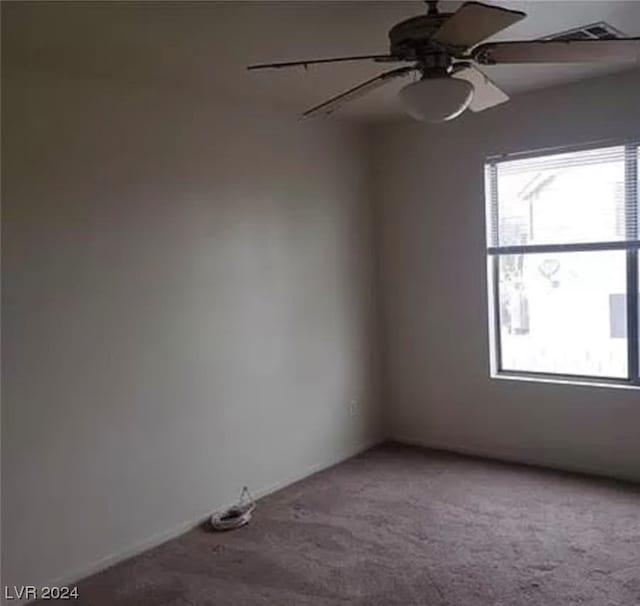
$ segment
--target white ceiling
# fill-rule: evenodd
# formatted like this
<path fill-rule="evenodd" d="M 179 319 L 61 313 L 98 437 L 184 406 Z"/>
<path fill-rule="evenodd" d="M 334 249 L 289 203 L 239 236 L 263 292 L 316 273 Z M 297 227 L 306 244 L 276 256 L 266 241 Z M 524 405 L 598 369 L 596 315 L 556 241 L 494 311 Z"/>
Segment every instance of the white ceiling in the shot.
<path fill-rule="evenodd" d="M 387 1 L 341 1 L 322 0 L 311 2 L 149 2 L 126 3 L 56 2 L 44 3 L 16 2 L 2 5 L 3 66 L 37 67 L 143 83 L 188 87 L 204 96 L 219 96 L 277 105 L 297 113 L 384 70 L 386 66 L 373 63 L 347 64 L 250 73 L 243 68 L 249 63 L 330 56 L 387 52 L 387 31 L 394 23 L 425 11 L 423 2 Z M 603 19 L 627 35 L 640 36 L 640 1 L 500 1 L 492 3 L 525 11 L 529 17 L 507 30 L 495 39 L 533 39 Z M 485 68 L 488 74 L 510 94 L 630 68 L 624 65 L 498 66 Z M 376 92 L 339 113 L 344 118 L 371 119 L 400 114 L 394 95 L 401 83 Z M 455 10 L 460 2 L 441 2 L 441 11 Z"/>

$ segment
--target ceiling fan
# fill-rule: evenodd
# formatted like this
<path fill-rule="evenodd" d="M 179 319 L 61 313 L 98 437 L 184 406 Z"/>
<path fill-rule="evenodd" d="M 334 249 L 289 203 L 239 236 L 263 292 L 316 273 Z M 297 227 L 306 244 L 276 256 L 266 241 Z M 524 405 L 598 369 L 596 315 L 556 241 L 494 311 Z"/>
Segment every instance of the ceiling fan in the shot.
<path fill-rule="evenodd" d="M 460 115 L 467 108 L 477 112 L 507 101 L 510 97 L 475 66 L 480 65 L 541 63 L 568 63 L 622 61 L 638 61 L 640 57 L 640 38 L 536 40 L 479 43 L 525 18 L 526 13 L 473 1 L 464 3 L 455 13 L 440 13 L 437 0 L 426 0 L 429 12 L 400 22 L 389 30 L 390 49 L 388 54 L 379 54 L 303 60 L 251 65 L 248 70 L 283 68 L 352 61 L 372 61 L 382 63 L 409 63 L 384 72 L 304 112 L 303 117 L 332 113 L 348 102 L 364 95 L 394 80 L 412 75 L 418 79 L 401 89 L 399 96 L 406 112 L 417 120 L 435 122 L 450 120 Z"/>

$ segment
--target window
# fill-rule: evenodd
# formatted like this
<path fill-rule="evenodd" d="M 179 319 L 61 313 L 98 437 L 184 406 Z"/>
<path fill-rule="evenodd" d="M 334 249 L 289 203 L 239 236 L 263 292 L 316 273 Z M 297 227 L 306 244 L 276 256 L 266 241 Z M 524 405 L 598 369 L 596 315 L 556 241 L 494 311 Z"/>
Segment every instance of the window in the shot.
<path fill-rule="evenodd" d="M 492 371 L 494 375 L 548 378 L 639 386 L 639 281 L 638 168 L 640 148 L 637 142 L 619 145 L 592 147 L 577 150 L 497 157 L 486 163 L 487 230 Z"/>

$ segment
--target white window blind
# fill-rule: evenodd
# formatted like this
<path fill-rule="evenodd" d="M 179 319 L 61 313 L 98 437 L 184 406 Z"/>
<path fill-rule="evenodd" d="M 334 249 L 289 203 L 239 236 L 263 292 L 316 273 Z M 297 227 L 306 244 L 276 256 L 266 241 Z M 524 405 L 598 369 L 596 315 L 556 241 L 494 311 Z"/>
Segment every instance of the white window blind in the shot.
<path fill-rule="evenodd" d="M 489 247 L 548 245 L 565 245 L 587 243 L 626 242 L 638 239 L 638 215 L 635 203 L 637 182 L 632 176 L 637 166 L 637 147 L 612 146 L 603 148 L 494 162 L 489 164 L 490 177 L 489 182 L 492 197 L 488 236 Z"/>

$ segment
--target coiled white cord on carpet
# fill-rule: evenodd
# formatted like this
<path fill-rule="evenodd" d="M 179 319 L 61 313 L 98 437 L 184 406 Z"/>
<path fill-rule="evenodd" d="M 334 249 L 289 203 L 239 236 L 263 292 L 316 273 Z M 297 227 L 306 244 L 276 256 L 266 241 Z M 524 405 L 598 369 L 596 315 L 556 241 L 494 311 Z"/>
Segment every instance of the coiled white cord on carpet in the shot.
<path fill-rule="evenodd" d="M 239 500 L 237 504 L 227 509 L 212 515 L 210 519 L 210 523 L 213 530 L 220 531 L 232 530 L 245 525 L 250 521 L 252 514 L 255 509 L 255 502 L 246 486 L 242 490 Z"/>

